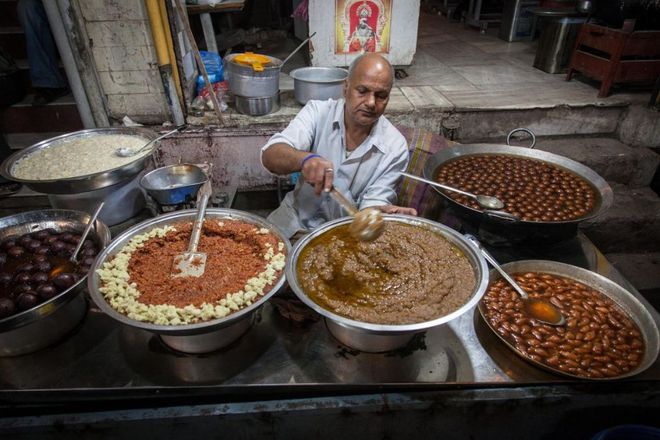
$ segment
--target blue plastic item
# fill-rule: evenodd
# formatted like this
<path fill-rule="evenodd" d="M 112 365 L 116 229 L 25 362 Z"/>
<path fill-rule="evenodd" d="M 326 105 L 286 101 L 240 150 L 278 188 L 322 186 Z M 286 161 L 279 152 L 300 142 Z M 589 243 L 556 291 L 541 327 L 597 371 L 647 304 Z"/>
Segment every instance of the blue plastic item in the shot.
<path fill-rule="evenodd" d="M 200 51 L 200 55 L 206 69 L 211 84 L 223 81 L 224 80 L 222 59 L 217 53 L 204 51 Z M 202 75 L 198 75 L 196 82 L 196 89 L 197 95 L 206 85 Z"/>

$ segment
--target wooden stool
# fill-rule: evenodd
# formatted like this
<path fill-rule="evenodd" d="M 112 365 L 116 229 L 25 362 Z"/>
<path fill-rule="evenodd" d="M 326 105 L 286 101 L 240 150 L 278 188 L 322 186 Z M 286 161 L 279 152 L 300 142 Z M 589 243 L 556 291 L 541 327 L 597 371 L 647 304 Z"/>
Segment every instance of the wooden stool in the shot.
<path fill-rule="evenodd" d="M 598 97 L 607 97 L 613 83 L 643 82 L 651 82 L 660 76 L 660 31 L 634 31 L 635 20 L 625 20 L 622 29 L 614 29 L 603 26 L 587 23 L 583 25 L 578 35 L 566 79 L 570 80 L 574 72 L 578 71 L 589 77 L 601 81 Z"/>

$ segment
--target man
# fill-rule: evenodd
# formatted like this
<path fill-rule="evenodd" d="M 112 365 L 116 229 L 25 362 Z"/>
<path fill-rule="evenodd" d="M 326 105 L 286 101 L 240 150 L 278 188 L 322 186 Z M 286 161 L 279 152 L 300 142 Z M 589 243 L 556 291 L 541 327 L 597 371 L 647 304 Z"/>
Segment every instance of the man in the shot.
<path fill-rule="evenodd" d="M 45 9 L 41 0 L 20 0 L 17 5 L 18 18 L 24 30 L 31 82 L 35 91 L 32 105 L 37 106 L 45 105 L 69 93 L 67 81 L 58 68 L 57 48 L 53 39 Z"/>
<path fill-rule="evenodd" d="M 281 228 L 289 238 L 299 231 L 309 231 L 328 221 L 345 215 L 339 205 L 327 194 L 333 186 L 361 209 L 375 207 L 388 214 L 398 213 L 416 215 L 416 210 L 392 205 L 396 198 L 395 185 L 408 164 L 408 149 L 405 139 L 397 129 L 382 115 L 387 105 L 393 81 L 393 68 L 387 60 L 378 54 L 368 53 L 357 58 L 349 68 L 349 74 L 344 86 L 344 100 L 309 101 L 285 130 L 273 136 L 262 149 L 262 165 L 273 174 L 284 175 L 300 171 L 302 176 L 295 189 L 286 196 L 281 206 L 267 218 Z"/>

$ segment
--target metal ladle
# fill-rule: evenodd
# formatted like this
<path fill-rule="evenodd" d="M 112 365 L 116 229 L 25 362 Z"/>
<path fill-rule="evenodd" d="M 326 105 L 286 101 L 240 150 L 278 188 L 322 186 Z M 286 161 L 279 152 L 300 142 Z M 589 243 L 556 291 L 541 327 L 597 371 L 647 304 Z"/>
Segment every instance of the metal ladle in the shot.
<path fill-rule="evenodd" d="M 372 241 L 378 238 L 383 233 L 385 224 L 380 210 L 373 208 L 368 208 L 360 210 L 340 193 L 333 186 L 329 192 L 332 197 L 354 218 L 349 227 L 349 233 L 355 238 L 362 241 Z"/>
<path fill-rule="evenodd" d="M 473 199 L 484 209 L 499 210 L 504 208 L 504 203 L 497 197 L 485 195 L 477 195 L 467 192 L 436 182 L 404 172 L 400 172 L 400 174 L 409 178 L 443 189 L 464 195 Z"/>
<path fill-rule="evenodd" d="M 84 242 L 95 223 L 105 203 L 104 201 L 100 202 L 95 211 L 92 215 L 88 223 L 81 236 L 75 249 L 71 255 L 69 259 L 72 263 L 77 263 L 77 256 L 79 252 L 82 247 Z"/>
<path fill-rule="evenodd" d="M 563 326 L 566 321 L 559 309 L 549 302 L 541 299 L 531 298 L 499 265 L 496 261 L 474 236 L 467 234 L 464 237 L 476 246 L 480 251 L 484 257 L 500 274 L 514 289 L 520 296 L 523 302 L 525 311 L 527 315 L 541 322 L 554 326 Z"/>
<path fill-rule="evenodd" d="M 130 148 L 124 147 L 120 147 L 115 150 L 115 154 L 120 157 L 129 157 L 134 156 L 146 150 L 152 144 L 157 141 L 166 137 L 174 133 L 182 130 L 187 127 L 187 124 L 182 124 L 173 130 L 166 133 L 150 141 L 140 148 L 136 150 Z"/>

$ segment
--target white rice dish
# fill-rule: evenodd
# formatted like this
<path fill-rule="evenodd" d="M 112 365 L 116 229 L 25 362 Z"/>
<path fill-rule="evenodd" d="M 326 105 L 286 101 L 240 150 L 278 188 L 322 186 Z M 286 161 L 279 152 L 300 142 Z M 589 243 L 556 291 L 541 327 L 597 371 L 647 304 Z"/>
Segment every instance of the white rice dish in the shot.
<path fill-rule="evenodd" d="M 121 157 L 114 154 L 117 148 L 122 147 L 137 150 L 150 141 L 146 138 L 132 135 L 106 135 L 101 135 L 78 137 L 60 141 L 26 156 L 15 163 L 11 171 L 12 176 L 25 180 L 56 180 L 90 175 L 116 168 L 135 161 L 139 157 L 149 154 L 149 150 L 133 157 Z"/>

